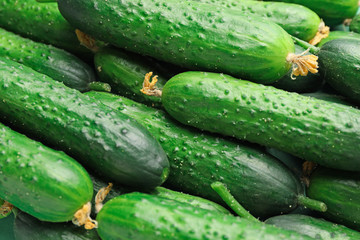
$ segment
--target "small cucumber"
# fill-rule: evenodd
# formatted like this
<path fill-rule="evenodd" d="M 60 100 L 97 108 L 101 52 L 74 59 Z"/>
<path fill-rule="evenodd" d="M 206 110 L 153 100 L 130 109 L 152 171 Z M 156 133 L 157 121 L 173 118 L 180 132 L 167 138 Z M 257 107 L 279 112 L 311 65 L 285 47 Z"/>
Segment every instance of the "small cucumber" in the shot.
<path fill-rule="evenodd" d="M 67 87 L 63 84 L 18 63 L 5 59 L 0 59 L 0 115 L 2 119 L 18 130 L 26 133 L 48 144 L 64 151 L 87 167 L 116 182 L 120 182 L 124 185 L 147 189 L 151 189 L 163 183 L 167 179 L 169 165 L 166 155 L 160 145 L 144 127 L 128 116 L 99 103 L 95 103 L 88 97 L 76 90 Z"/>
<path fill-rule="evenodd" d="M 326 43 L 327 42 L 336 39 L 355 39 L 360 40 L 360 34 L 354 32 L 336 31 L 331 31 L 328 37 L 326 38 L 321 40 L 321 42 L 316 46 L 320 47 Z"/>
<path fill-rule="evenodd" d="M 177 120 L 184 124 L 193 126 L 208 131 L 215 132 L 245 140 L 281 150 L 306 160 L 315 162 L 325 166 L 346 170 L 355 171 L 360 171 L 360 149 L 356 147 L 360 142 L 360 111 L 351 107 L 307 97 L 277 89 L 272 87 L 237 79 L 227 75 L 214 73 L 192 72 L 186 72 L 177 75 L 167 82 L 162 91 L 162 103 L 167 112 Z"/>
<path fill-rule="evenodd" d="M 306 235 L 315 239 L 322 240 L 356 240 L 360 239 L 360 233 L 344 226 L 335 224 L 322 219 L 320 219 L 304 215 L 294 214 L 290 214 L 288 215 L 282 215 L 270 218 L 265 221 L 265 223 L 273 225 L 280 228 L 297 232 L 302 235 Z"/>
<path fill-rule="evenodd" d="M 74 88 L 80 91 L 86 91 L 90 90 L 89 84 L 95 80 L 95 75 L 92 69 L 84 62 L 75 56 L 63 50 L 53 47 L 53 46 L 35 42 L 29 39 L 24 38 L 0 28 L 0 56 L 5 57 L 25 65 L 52 78 L 57 81 L 62 82 L 69 87 Z"/>
<path fill-rule="evenodd" d="M 85 47 L 81 46 L 76 36 L 74 28 L 61 16 L 56 3 L 41 4 L 34 0 L 31 1 L 27 0 L 0 0 L 0 27 L 34 40 L 35 41 L 43 42 L 70 51 L 70 52 L 83 54 L 84 53 L 90 53 Z"/>
<path fill-rule="evenodd" d="M 207 239 L 209 240 L 222 239 L 243 240 L 248 239 L 279 240 L 283 239 L 290 240 L 303 240 L 311 238 L 290 231 L 279 229 L 270 225 L 262 224 L 232 216 L 225 215 L 221 215 L 201 209 L 195 208 L 189 205 L 151 195 L 136 193 L 130 193 L 113 199 L 106 203 L 103 208 L 98 214 L 97 219 L 99 226 L 97 230 L 100 236 L 103 240 L 118 239 L 135 239 L 160 240 L 171 239 L 175 240 L 186 239 Z"/>
<path fill-rule="evenodd" d="M 103 103 L 134 118 L 151 132 L 158 140 L 167 154 L 170 162 L 170 174 L 166 184 L 170 188 L 206 198 L 219 203 L 224 204 L 216 192 L 211 189 L 211 184 L 216 181 L 224 183 L 239 202 L 254 215 L 264 217 L 291 211 L 301 204 L 298 199 L 304 191 L 297 177 L 292 174 L 290 170 L 277 160 L 264 152 L 258 146 L 246 144 L 206 133 L 182 125 L 175 121 L 171 117 L 161 110 L 150 108 L 123 97 L 105 93 L 89 92 L 85 94 Z"/>
<path fill-rule="evenodd" d="M 37 218 L 44 221 L 59 222 L 63 222 L 71 220 L 76 212 L 91 200 L 93 192 L 93 186 L 90 177 L 83 167 L 77 162 L 62 152 L 53 150 L 14 131 L 0 124 L 0 164 L 1 168 L 0 183 L 0 197 L 9 202 L 21 210 L 28 213 Z"/>
<path fill-rule="evenodd" d="M 326 218 L 354 229 L 360 231 L 360 177 L 359 173 L 334 170 L 322 168 L 323 169 L 317 169 L 312 175 L 310 179 L 310 185 L 308 189 L 308 194 L 313 198 L 325 202 L 328 207 L 327 212 L 323 214 Z"/>
<path fill-rule="evenodd" d="M 355 16 L 352 20 L 352 21 L 350 25 L 350 30 L 356 32 L 356 33 L 360 33 L 360 15 Z"/>

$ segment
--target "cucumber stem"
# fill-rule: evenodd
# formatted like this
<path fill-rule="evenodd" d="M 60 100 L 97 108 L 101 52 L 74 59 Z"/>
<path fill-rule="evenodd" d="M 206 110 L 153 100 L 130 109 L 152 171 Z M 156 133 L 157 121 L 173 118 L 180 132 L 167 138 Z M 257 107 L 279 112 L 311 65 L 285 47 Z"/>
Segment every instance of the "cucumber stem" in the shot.
<path fill-rule="evenodd" d="M 108 83 L 100 82 L 92 82 L 90 83 L 89 84 L 89 89 L 94 91 L 107 92 L 111 92 L 111 87 Z"/>
<path fill-rule="evenodd" d="M 230 208 L 241 217 L 255 222 L 260 222 L 260 221 L 248 212 L 233 196 L 224 184 L 220 182 L 215 182 L 211 184 L 211 188 L 215 191 Z"/>
<path fill-rule="evenodd" d="M 320 201 L 309 198 L 303 195 L 299 195 L 298 198 L 298 202 L 299 204 L 304 206 L 310 209 L 321 212 L 325 212 L 327 211 L 327 207 L 326 204 Z"/>
<path fill-rule="evenodd" d="M 140 91 L 144 94 L 150 96 L 152 96 L 161 97 L 162 93 L 163 92 L 159 89 L 155 87 L 156 84 L 158 80 L 157 77 L 159 76 L 155 75 L 152 79 L 152 81 L 150 81 L 150 79 L 153 74 L 153 72 L 150 72 L 145 75 L 145 76 L 142 89 Z"/>
<path fill-rule="evenodd" d="M 291 36 L 291 37 L 296 44 L 304 48 L 305 49 L 309 49 L 310 53 L 317 55 L 319 53 L 320 49 L 320 48 L 314 46 L 309 43 L 306 42 L 293 36 Z"/>
<path fill-rule="evenodd" d="M 89 35 L 83 32 L 78 29 L 76 29 L 75 32 L 78 39 L 81 45 L 85 46 L 86 48 L 90 50 L 94 53 L 98 52 L 100 48 L 99 47 L 97 44 L 97 41 Z"/>

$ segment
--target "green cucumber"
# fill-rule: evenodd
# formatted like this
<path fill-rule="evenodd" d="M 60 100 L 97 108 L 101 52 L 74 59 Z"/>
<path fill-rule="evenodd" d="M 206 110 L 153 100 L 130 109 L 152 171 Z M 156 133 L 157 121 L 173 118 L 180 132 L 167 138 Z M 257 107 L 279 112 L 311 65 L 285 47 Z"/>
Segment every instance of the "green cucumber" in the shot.
<path fill-rule="evenodd" d="M 162 102 L 164 107 L 169 114 L 181 123 L 212 132 L 215 132 L 260 144 L 267 147 L 273 147 L 306 160 L 315 162 L 325 166 L 352 171 L 360 171 L 360 149 L 356 147 L 360 142 L 360 111 L 351 107 L 307 97 L 277 89 L 272 87 L 237 79 L 227 75 L 214 73 L 192 72 L 186 72 L 177 75 L 168 81 L 162 91 Z"/>
<path fill-rule="evenodd" d="M 360 40 L 360 34 L 354 32 L 336 31 L 332 31 L 328 34 L 330 35 L 326 38 L 321 40 L 321 42 L 316 46 L 320 47 L 326 43 L 327 42 L 336 39 L 356 39 Z"/>
<path fill-rule="evenodd" d="M 81 46 L 76 36 L 74 28 L 61 16 L 56 3 L 51 3 L 43 4 L 39 3 L 34 0 L 31 1 L 27 0 L 0 0 L 0 27 L 34 40 L 55 46 L 76 53 L 87 53 L 89 52 L 85 47 Z"/>
<path fill-rule="evenodd" d="M 170 162 L 170 175 L 165 184 L 169 188 L 200 196 L 222 204 L 222 199 L 211 188 L 211 184 L 216 181 L 224 183 L 239 202 L 254 215 L 258 217 L 272 216 L 284 212 L 288 212 L 294 209 L 299 205 L 298 199 L 304 191 L 298 179 L 281 163 L 254 145 L 250 145 L 198 131 L 195 129 L 184 126 L 175 121 L 171 117 L 161 110 L 150 108 L 126 98 L 106 93 L 87 92 L 87 95 L 107 105 L 132 117 L 148 129 L 158 140 L 167 154 Z"/>
<path fill-rule="evenodd" d="M 322 219 L 320 219 L 304 215 L 296 214 L 290 214 L 288 215 L 283 215 L 270 218 L 265 221 L 265 223 L 273 225 L 280 228 L 297 232 L 302 235 L 306 235 L 315 239 L 324 240 L 356 240 L 360 239 L 360 233 L 344 226 L 335 224 Z"/>
<path fill-rule="evenodd" d="M 174 201 L 150 195 L 137 193 L 132 193 L 118 197 L 107 202 L 99 213 L 97 219 L 99 226 L 97 230 L 100 236 L 103 240 L 118 239 L 145 239 L 150 240 L 175 239 L 209 239 L 207 240 L 220 239 L 245 240 L 245 239 L 270 240 L 293 239 L 299 240 L 312 239 L 290 231 L 279 229 L 270 225 L 262 224 L 232 216 L 221 215 Z"/>
<path fill-rule="evenodd" d="M 254 16 L 247 16 L 232 9 L 189 1 L 167 0 L 143 0 L 136 2 L 129 0 L 123 0 L 120 5 L 118 0 L 101 1 L 97 0 L 58 0 L 59 9 L 62 15 L 74 26 L 96 38 L 121 48 L 153 57 L 167 62 L 194 69 L 201 69 L 226 73 L 263 83 L 273 83 L 286 74 L 295 60 L 294 56 L 294 45 L 289 35 L 280 27 L 276 24 Z"/>
<path fill-rule="evenodd" d="M 73 55 L 63 50 L 53 47 L 53 46 L 35 42 L 29 39 L 24 38 L 0 28 L 0 56 L 5 57 L 18 62 L 27 66 L 54 79 L 54 80 L 62 82 L 69 87 L 74 88 L 80 91 L 86 91 L 90 90 L 89 84 L 95 80 L 95 75 L 92 69 L 85 63 Z"/>
<path fill-rule="evenodd" d="M 15 240 L 14 233 L 13 234 L 14 218 L 14 214 L 12 214 L 8 217 L 3 219 L 0 219 L 0 228 L 1 236 L 3 240 Z"/>
<path fill-rule="evenodd" d="M 352 21 L 350 25 L 350 30 L 356 32 L 356 33 L 360 33 L 360 15 L 355 16 L 352 20 Z"/>
<path fill-rule="evenodd" d="M 352 106 L 352 104 L 346 101 L 345 97 L 331 93 L 328 93 L 320 91 L 319 92 L 309 93 L 301 94 L 304 96 L 314 97 L 315 98 L 332 102 L 346 105 L 351 106 Z"/>
<path fill-rule="evenodd" d="M 347 18 L 353 18 L 358 10 L 358 0 L 336 0 L 338 1 L 330 0 L 272 0 L 275 1 L 293 3 L 305 6 L 309 8 L 315 12 L 324 20 L 327 25 L 334 26 L 343 22 Z M 267 0 L 265 1 L 271 1 Z"/>
<path fill-rule="evenodd" d="M 327 213 L 323 214 L 326 218 L 354 229 L 360 230 L 360 177 L 359 173 L 334 170 L 330 169 L 326 169 L 317 169 L 312 175 L 310 179 L 310 185 L 308 189 L 308 193 L 312 198 L 317 199 L 326 203 L 328 207 Z"/>
<path fill-rule="evenodd" d="M 100 238 L 95 230 L 85 230 L 84 228 L 80 228 L 71 223 L 56 223 L 44 222 L 37 219 L 23 212 L 20 212 L 15 219 L 13 232 L 14 230 L 15 240 L 100 240 Z"/>
<path fill-rule="evenodd" d="M 141 188 L 153 188 L 163 183 L 168 176 L 168 161 L 165 153 L 159 144 L 144 127 L 124 114 L 114 111 L 110 108 L 99 103 L 93 103 L 90 98 L 76 90 L 71 89 L 56 81 L 27 67 L 6 59 L 0 59 L 0 100 L 0 113 L 1 118 L 19 130 L 25 132 L 38 139 L 67 153 L 83 164 L 104 176 L 125 185 Z"/>
<path fill-rule="evenodd" d="M 59 222 L 63 222 L 71 220 L 76 212 L 91 200 L 93 192 L 93 186 L 90 177 L 83 167 L 77 162 L 62 152 L 53 150 L 14 131 L 0 123 L 0 165 L 1 169 L 0 182 L 0 197 L 21 210 L 28 213 L 37 218 L 44 221 Z"/>
<path fill-rule="evenodd" d="M 318 15 L 314 12 L 306 7 L 300 5 L 287 3 L 275 2 L 240 1 L 232 0 L 191 0 L 193 1 L 222 6 L 239 11 L 240 14 L 253 15 L 275 23 L 280 26 L 291 35 L 295 36 L 303 40 L 308 41 L 314 38 L 314 37 L 318 31 L 321 21 Z"/>

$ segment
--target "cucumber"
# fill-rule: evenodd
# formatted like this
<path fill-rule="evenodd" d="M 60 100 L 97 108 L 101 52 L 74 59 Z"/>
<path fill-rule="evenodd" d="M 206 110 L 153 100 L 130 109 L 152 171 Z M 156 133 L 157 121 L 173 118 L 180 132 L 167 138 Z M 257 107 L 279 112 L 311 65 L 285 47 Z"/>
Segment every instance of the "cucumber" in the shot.
<path fill-rule="evenodd" d="M 351 107 L 311 98 L 250 82 L 243 80 L 236 79 L 230 76 L 216 73 L 186 72 L 177 75 L 167 82 L 162 91 L 162 102 L 164 107 L 169 114 L 181 123 L 212 132 L 215 132 L 260 144 L 269 147 L 273 147 L 306 160 L 315 162 L 325 166 L 352 171 L 360 171 L 360 150 L 356 147 L 360 142 L 360 111 Z"/>
<path fill-rule="evenodd" d="M 291 67 L 292 63 L 299 63 L 294 56 L 294 44 L 288 34 L 276 24 L 257 17 L 243 15 L 234 10 L 228 9 L 220 6 L 216 6 L 189 1 L 167 0 L 142 0 L 136 3 L 131 0 L 123 0 L 120 5 L 118 0 L 99 1 L 95 0 L 58 0 L 59 9 L 62 15 L 74 26 L 96 38 L 121 48 L 153 57 L 174 64 L 193 69 L 200 69 L 231 74 L 236 76 L 263 83 L 273 83 L 286 74 Z"/>
<path fill-rule="evenodd" d="M 0 164 L 1 168 L 0 183 L 0 197 L 22 210 L 43 221 L 59 222 L 63 222 L 71 220 L 76 212 L 91 200 L 93 192 L 93 186 L 90 177 L 83 167 L 77 162 L 62 152 L 53 150 L 14 131 L 0 123 Z"/>
<path fill-rule="evenodd" d="M 97 216 L 97 220 L 99 224 L 98 231 L 99 235 L 103 240 L 116 239 L 145 239 L 149 240 L 176 239 L 230 239 L 239 240 L 246 239 L 271 240 L 292 239 L 301 240 L 312 239 L 293 232 L 279 229 L 273 226 L 225 215 L 221 215 L 201 209 L 195 208 L 189 205 L 182 204 L 175 201 L 144 194 L 136 193 L 132 193 L 118 197 L 107 202 Z"/>
<path fill-rule="evenodd" d="M 326 203 L 328 207 L 328 209 L 324 217 L 333 221 L 357 230 L 360 230 L 360 178 L 359 173 L 343 171 L 336 171 L 336 170 L 321 168 L 323 169 L 317 169 L 312 175 L 310 179 L 310 185 L 308 189 L 308 193 L 312 198 L 320 200 Z"/>
<path fill-rule="evenodd" d="M 93 103 L 89 98 L 78 91 L 67 87 L 60 83 L 27 67 L 6 59 L 0 59 L 0 80 L 1 84 L 0 99 L 0 115 L 2 119 L 18 129 L 48 144 L 64 151 L 87 167 L 116 182 L 120 182 L 126 185 L 146 189 L 156 187 L 164 182 L 168 174 L 168 161 L 165 153 L 157 141 L 152 137 L 148 131 L 134 120 L 121 113 L 115 112 L 110 108 L 99 103 Z"/>
<path fill-rule="evenodd" d="M 320 43 L 316 46 L 320 47 L 326 43 L 327 42 L 336 39 L 356 39 L 360 40 L 360 34 L 354 32 L 336 31 L 331 31 L 328 37 L 324 39 L 322 39 Z"/>
<path fill-rule="evenodd" d="M 309 8 L 315 12 L 324 20 L 327 25 L 334 26 L 341 23 L 347 18 L 353 18 L 358 10 L 358 0 L 340 0 L 336 1 L 332 0 L 273 0 L 275 1 L 299 4 L 305 6 Z M 268 1 L 270 0 L 265 0 Z"/>
<path fill-rule="evenodd" d="M 270 218 L 265 221 L 265 223 L 273 225 L 280 228 L 297 232 L 302 235 L 306 235 L 315 239 L 324 240 L 356 240 L 360 239 L 360 233 L 344 226 L 335 224 L 322 219 L 318 219 L 310 216 L 295 214 L 290 214 L 288 215 L 283 215 Z"/>
<path fill-rule="evenodd" d="M 12 214 L 8 217 L 3 219 L 0 219 L 0 230 L 2 239 L 7 240 L 15 240 L 14 233 L 13 234 L 14 218 L 14 214 Z"/>
<path fill-rule="evenodd" d="M 27 0 L 0 0 L 0 27 L 1 27 L 35 41 L 38 41 L 53 45 L 60 48 L 65 49 L 71 52 L 83 54 L 84 53 L 90 53 L 85 47 L 81 46 L 76 36 L 74 28 L 61 16 L 56 3 L 49 3 L 45 4 L 39 3 L 34 0 L 31 1 Z"/>
<path fill-rule="evenodd" d="M 360 15 L 355 16 L 352 20 L 352 21 L 350 25 L 350 30 L 356 32 L 356 33 L 360 33 Z"/>
<path fill-rule="evenodd" d="M 80 228 L 71 223 L 56 223 L 44 222 L 37 219 L 23 212 L 20 212 L 15 219 L 13 232 L 14 230 L 15 240 L 100 240 L 100 238 L 95 230 L 88 231 L 83 228 Z"/>
<path fill-rule="evenodd" d="M 103 103 L 134 118 L 151 132 L 158 140 L 166 152 L 170 162 L 170 175 L 165 184 L 169 188 L 200 196 L 222 204 L 222 200 L 211 188 L 211 184 L 216 181 L 224 183 L 239 202 L 254 215 L 260 217 L 272 216 L 284 212 L 289 212 L 301 204 L 299 198 L 304 191 L 297 177 L 292 174 L 290 170 L 277 160 L 264 152 L 257 146 L 238 142 L 206 133 L 181 125 L 164 112 L 160 110 L 150 108 L 125 98 L 110 94 L 91 92 L 85 94 Z"/>
<path fill-rule="evenodd" d="M 253 15 L 275 23 L 282 27 L 289 34 L 306 41 L 313 39 L 317 32 L 321 21 L 318 15 L 314 12 L 306 7 L 300 5 L 287 3 L 275 2 L 240 1 L 232 0 L 191 0 L 193 1 L 216 5 L 225 7 L 239 11 L 239 14 Z"/>
<path fill-rule="evenodd" d="M 53 47 L 53 46 L 35 42 L 29 39 L 24 38 L 0 28 L 0 56 L 5 57 L 23 64 L 54 79 L 54 80 L 62 82 L 69 87 L 74 88 L 80 91 L 86 91 L 90 90 L 89 84 L 95 80 L 95 75 L 92 69 L 85 63 L 73 55 L 63 50 Z"/>
<path fill-rule="evenodd" d="M 314 97 L 315 98 L 328 101 L 345 105 L 352 106 L 352 104 L 346 101 L 345 97 L 343 97 L 343 96 L 330 93 L 325 93 L 327 92 L 318 91 L 320 92 L 308 93 L 301 94 L 304 96 Z"/>

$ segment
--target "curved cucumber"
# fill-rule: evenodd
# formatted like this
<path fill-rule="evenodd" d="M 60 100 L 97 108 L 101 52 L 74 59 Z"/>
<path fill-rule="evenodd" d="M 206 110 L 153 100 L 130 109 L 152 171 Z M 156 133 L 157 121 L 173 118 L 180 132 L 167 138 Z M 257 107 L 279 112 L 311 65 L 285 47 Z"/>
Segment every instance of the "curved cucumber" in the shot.
<path fill-rule="evenodd" d="M 193 1 L 217 5 L 229 8 L 240 12 L 240 14 L 253 15 L 275 23 L 282 27 L 286 32 L 303 40 L 309 41 L 316 35 L 321 21 L 318 15 L 314 12 L 306 7 L 300 5 L 294 4 L 275 2 L 242 1 L 230 0 L 191 0 Z"/>
<path fill-rule="evenodd" d="M 69 87 L 74 88 L 80 91 L 85 91 L 89 90 L 89 83 L 95 81 L 95 76 L 93 70 L 85 63 L 73 55 L 63 50 L 53 47 L 53 46 L 35 42 L 29 39 L 24 38 L 0 28 L 0 56 L 5 57 L 25 65 L 35 70 L 52 78 L 57 81 L 62 82 Z"/>
<path fill-rule="evenodd" d="M 326 43 L 327 42 L 336 39 L 355 39 L 360 40 L 360 34 L 354 32 L 336 31 L 332 31 L 328 34 L 330 35 L 326 38 L 321 40 L 321 42 L 316 46 L 320 47 Z"/>
<path fill-rule="evenodd" d="M 175 76 L 166 83 L 162 92 L 162 103 L 167 112 L 181 123 L 202 129 L 227 135 L 284 151 L 309 161 L 313 161 L 322 165 L 345 170 L 360 171 L 360 149 L 356 147 L 360 142 L 360 111 L 350 107 L 311 98 L 242 80 L 236 79 L 227 75 L 213 73 L 187 72 Z"/>
<path fill-rule="evenodd" d="M 85 94 L 99 101 L 134 118 L 151 132 L 158 140 L 167 154 L 170 162 L 170 174 L 166 184 L 170 188 L 206 198 L 224 204 L 216 192 L 211 189 L 211 184 L 216 181 L 224 183 L 239 202 L 255 216 L 272 216 L 284 212 L 289 212 L 298 206 L 297 197 L 304 192 L 297 178 L 279 161 L 262 151 L 256 146 L 238 142 L 199 131 L 182 125 L 175 121 L 167 114 L 161 110 L 150 108 L 125 98 L 110 94 L 104 93 L 89 92 Z"/>
<path fill-rule="evenodd" d="M 108 202 L 98 214 L 97 219 L 99 224 L 98 233 L 103 240 L 116 239 L 148 239 L 146 240 L 179 239 L 231 239 L 236 240 L 255 239 L 278 240 L 285 239 L 304 240 L 309 238 L 290 231 L 280 229 L 267 225 L 231 216 L 221 215 L 201 209 L 197 209 L 189 205 L 182 204 L 178 202 L 149 195 L 137 193 L 133 193 L 120 196 Z"/>
<path fill-rule="evenodd" d="M 0 26 L 8 30 L 34 40 L 35 41 L 43 42 L 76 53 L 87 53 L 89 52 L 85 47 L 81 46 L 76 36 L 74 28 L 61 16 L 56 3 L 49 3 L 43 4 L 35 1 L 21 0 L 0 0 Z"/>
<path fill-rule="evenodd" d="M 328 207 L 327 213 L 322 214 L 327 218 L 333 221 L 355 229 L 360 231 L 360 178 L 359 173 L 340 171 L 330 169 L 326 169 L 317 169 L 312 175 L 310 179 L 310 185 L 308 189 L 308 193 L 312 198 L 320 200 L 326 203 Z"/>
<path fill-rule="evenodd" d="M 306 235 L 315 239 L 324 240 L 356 240 L 360 239 L 360 233 L 344 226 L 335 224 L 322 219 L 320 219 L 304 215 L 294 214 L 290 214 L 288 215 L 282 215 L 270 218 L 265 221 L 265 223 L 273 225 L 280 228 L 297 232 L 302 235 Z"/>
<path fill-rule="evenodd" d="M 71 220 L 76 212 L 91 200 L 93 192 L 93 186 L 88 174 L 80 164 L 62 152 L 53 150 L 14 131 L 0 124 L 0 163 L 1 167 L 0 184 L 0 197 L 22 210 L 41 220 L 55 222 L 63 222 Z"/>
<path fill-rule="evenodd" d="M 294 53 L 294 45 L 289 35 L 280 27 L 274 23 L 262 19 L 258 17 L 248 16 L 241 14 L 237 11 L 217 6 L 189 1 L 167 0 L 141 0 L 138 4 L 131 0 L 122 1 L 120 5 L 117 0 L 100 1 L 96 0 L 58 0 L 59 9 L 63 16 L 74 26 L 96 38 L 131 51 L 151 56 L 158 59 L 192 69 L 201 69 L 218 72 L 222 72 L 245 78 L 262 83 L 270 83 L 274 82 L 287 73 L 291 66 L 293 61 L 287 57 Z"/>
<path fill-rule="evenodd" d="M 356 32 L 356 33 L 360 33 L 360 15 L 355 16 L 352 20 L 352 21 L 350 25 L 350 30 Z"/>
<path fill-rule="evenodd" d="M 58 82 L 27 67 L 6 59 L 0 59 L 0 80 L 1 84 L 0 99 L 0 111 L 1 117 L 14 127 L 64 151 L 95 171 L 106 177 L 129 186 L 144 188 L 153 188 L 163 183 L 168 176 L 168 161 L 165 153 L 159 144 L 148 131 L 134 120 L 119 112 L 115 112 L 110 108 L 99 103 L 94 103 L 86 96 L 75 90 L 69 88 Z"/>

